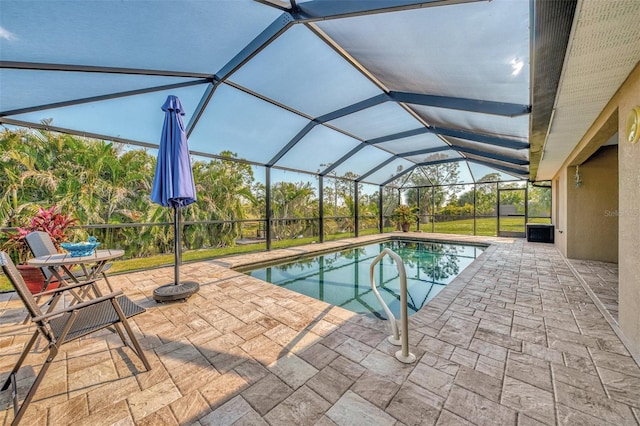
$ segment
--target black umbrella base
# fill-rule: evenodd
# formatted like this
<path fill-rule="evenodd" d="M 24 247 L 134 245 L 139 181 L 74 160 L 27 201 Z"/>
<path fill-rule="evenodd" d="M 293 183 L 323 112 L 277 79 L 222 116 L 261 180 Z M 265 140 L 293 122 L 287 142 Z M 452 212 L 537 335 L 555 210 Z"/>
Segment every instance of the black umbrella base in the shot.
<path fill-rule="evenodd" d="M 153 293 L 153 297 L 156 302 L 164 302 L 181 300 L 185 300 L 195 293 L 199 290 L 199 284 L 192 281 L 182 281 L 178 284 L 169 284 L 161 286 L 155 289 Z"/>

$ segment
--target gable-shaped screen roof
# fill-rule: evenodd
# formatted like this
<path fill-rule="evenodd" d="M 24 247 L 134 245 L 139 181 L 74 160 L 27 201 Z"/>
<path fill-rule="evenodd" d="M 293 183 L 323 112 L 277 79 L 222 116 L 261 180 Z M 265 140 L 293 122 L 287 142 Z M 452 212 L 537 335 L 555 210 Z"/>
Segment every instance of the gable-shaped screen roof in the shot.
<path fill-rule="evenodd" d="M 415 169 L 451 162 L 459 163 L 470 183 L 491 172 L 512 179 L 528 177 L 529 118 L 531 109 L 531 4 L 529 0 L 335 1 L 331 0 L 136 1 L 103 2 L 3 0 L 0 18 L 0 123 L 38 128 L 45 119 L 50 129 L 154 148 L 159 143 L 163 114 L 160 108 L 169 93 L 179 97 L 185 109 L 190 148 L 195 155 L 213 158 L 228 150 L 249 163 L 326 175 L 350 176 L 358 181 L 385 185 Z"/>

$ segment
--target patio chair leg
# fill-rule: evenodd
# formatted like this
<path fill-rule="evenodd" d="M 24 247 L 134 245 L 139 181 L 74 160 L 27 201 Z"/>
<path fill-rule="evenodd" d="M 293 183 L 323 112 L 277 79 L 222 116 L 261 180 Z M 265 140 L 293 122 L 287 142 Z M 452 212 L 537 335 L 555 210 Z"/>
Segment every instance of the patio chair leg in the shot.
<path fill-rule="evenodd" d="M 129 325 L 124 321 L 123 325 L 134 347 L 137 354 L 142 361 L 145 367 L 146 371 L 150 371 L 151 367 L 141 347 Z"/>
<path fill-rule="evenodd" d="M 58 346 L 51 346 L 49 354 L 39 373 L 22 403 L 16 411 L 17 395 L 15 397 L 14 404 L 14 418 L 11 424 L 14 425 L 18 425 L 27 408 L 34 396 L 36 391 L 58 352 Z M 15 393 L 17 394 L 17 388 Z"/>
<path fill-rule="evenodd" d="M 126 345 L 127 343 L 126 339 L 121 329 L 119 324 L 114 324 L 114 328 L 124 344 Z"/>
<path fill-rule="evenodd" d="M 113 299 L 112 303 L 121 320 L 121 323 L 128 335 L 130 340 L 134 347 L 134 350 L 143 363 L 145 367 L 146 371 L 150 371 L 151 367 L 147 359 L 128 322 L 121 308 L 117 302 Z M 122 338 L 124 344 L 127 345 L 126 341 L 123 337 L 121 332 L 119 328 L 119 324 L 115 324 L 117 330 Z"/>
<path fill-rule="evenodd" d="M 113 289 L 109 281 L 105 272 L 102 272 L 102 275 L 105 281 L 110 292 L 113 292 Z"/>
<path fill-rule="evenodd" d="M 40 334 L 39 330 L 36 330 L 35 332 L 25 347 L 22 353 L 1 389 L 3 391 L 7 390 L 11 382 L 11 377 L 16 374 L 29 353 Z"/>

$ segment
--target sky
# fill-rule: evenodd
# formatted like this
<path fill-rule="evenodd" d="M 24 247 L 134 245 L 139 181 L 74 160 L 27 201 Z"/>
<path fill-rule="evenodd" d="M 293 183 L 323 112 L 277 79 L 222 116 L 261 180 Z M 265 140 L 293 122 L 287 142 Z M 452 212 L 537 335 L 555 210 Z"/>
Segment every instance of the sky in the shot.
<path fill-rule="evenodd" d="M 199 105 L 208 99 L 212 85 L 202 77 L 225 74 L 239 52 L 282 16 L 280 11 L 249 0 L 219 1 L 122 1 L 117 3 L 101 1 L 42 1 L 0 0 L 0 60 L 102 67 L 129 68 L 179 73 L 171 76 L 67 71 L 0 69 L 0 112 L 81 99 L 93 99 L 80 104 L 9 115 L 13 119 L 34 123 L 53 118 L 52 126 L 151 144 L 159 143 L 163 119 L 162 105 L 169 94 L 179 97 L 186 111 L 184 121 L 189 126 Z M 227 149 L 252 162 L 267 163 L 314 172 L 344 156 L 363 141 L 418 128 L 424 125 L 395 102 L 386 102 L 330 120 L 304 133 L 309 121 L 383 93 L 383 91 L 306 26 L 295 24 L 230 76 L 228 82 L 217 86 L 189 137 L 191 151 L 215 154 Z M 529 103 L 529 1 L 495 0 L 491 1 L 319 22 L 316 27 L 347 47 L 392 90 Z M 528 135 L 528 118 L 512 119 L 444 109 L 420 107 L 415 109 L 442 124 L 491 134 Z M 383 150 L 371 147 L 336 169 L 341 173 L 353 170 L 362 175 L 398 152 L 389 145 Z M 400 159 L 370 177 L 380 184 L 397 165 L 410 166 L 411 162 Z M 282 147 L 300 136 L 300 141 L 278 160 Z M 424 135 L 423 147 L 434 143 Z M 169 84 L 187 86 L 160 90 Z"/>

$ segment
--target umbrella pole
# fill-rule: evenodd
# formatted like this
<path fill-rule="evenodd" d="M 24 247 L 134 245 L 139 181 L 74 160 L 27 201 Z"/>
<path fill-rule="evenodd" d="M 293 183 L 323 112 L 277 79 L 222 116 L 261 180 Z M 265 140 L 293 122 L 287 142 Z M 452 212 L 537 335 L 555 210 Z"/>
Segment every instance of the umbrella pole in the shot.
<path fill-rule="evenodd" d="M 191 281 L 180 281 L 180 266 L 182 262 L 181 238 L 182 230 L 182 218 L 181 206 L 174 207 L 174 254 L 175 258 L 174 267 L 174 283 L 164 285 L 155 289 L 153 295 L 154 299 L 158 302 L 162 302 L 180 300 L 185 300 L 199 290 L 199 283 Z"/>
<path fill-rule="evenodd" d="M 181 244 L 182 222 L 181 207 L 177 205 L 174 209 L 174 254 L 175 258 L 174 265 L 174 284 L 179 286 L 180 282 L 180 266 L 182 261 Z"/>

